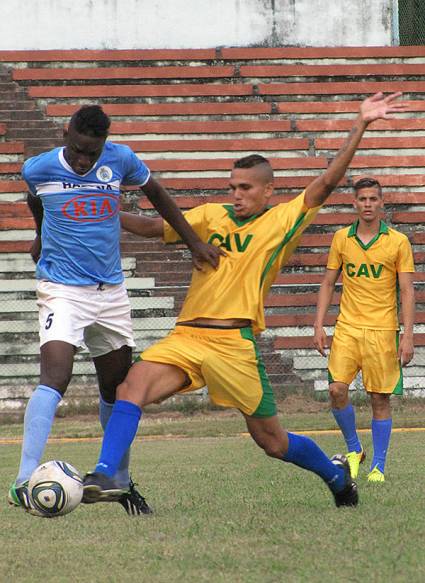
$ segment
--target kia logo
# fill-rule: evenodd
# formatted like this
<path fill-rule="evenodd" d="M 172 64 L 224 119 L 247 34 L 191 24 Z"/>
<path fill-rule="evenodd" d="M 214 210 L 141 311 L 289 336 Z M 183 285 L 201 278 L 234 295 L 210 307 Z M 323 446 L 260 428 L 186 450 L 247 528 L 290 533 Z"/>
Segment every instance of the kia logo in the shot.
<path fill-rule="evenodd" d="M 103 194 L 80 195 L 69 200 L 62 208 L 62 213 L 68 218 L 74 221 L 81 222 L 101 222 L 116 215 L 119 209 L 118 199 L 113 195 L 102 193 Z"/>

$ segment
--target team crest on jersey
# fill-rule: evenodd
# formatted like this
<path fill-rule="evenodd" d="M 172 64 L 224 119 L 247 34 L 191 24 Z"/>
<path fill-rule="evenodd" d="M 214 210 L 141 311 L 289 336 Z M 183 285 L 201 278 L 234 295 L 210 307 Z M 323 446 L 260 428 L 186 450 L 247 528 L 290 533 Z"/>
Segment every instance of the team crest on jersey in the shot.
<path fill-rule="evenodd" d="M 97 169 L 96 176 L 100 181 L 105 182 L 109 182 L 111 179 L 113 174 L 111 168 L 107 166 L 103 165 L 104 166 L 101 166 Z"/>
<path fill-rule="evenodd" d="M 96 193 L 94 194 L 88 194 L 77 196 L 67 201 L 62 208 L 63 213 L 67 218 L 77 222 L 101 222 L 116 215 L 119 210 L 119 203 L 118 198 L 110 194 L 104 193 Z"/>

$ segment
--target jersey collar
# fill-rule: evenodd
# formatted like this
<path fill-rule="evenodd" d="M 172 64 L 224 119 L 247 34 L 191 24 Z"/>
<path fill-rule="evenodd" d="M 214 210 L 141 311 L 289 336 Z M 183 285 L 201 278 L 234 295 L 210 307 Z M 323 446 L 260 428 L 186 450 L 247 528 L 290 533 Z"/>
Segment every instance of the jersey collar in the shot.
<path fill-rule="evenodd" d="M 370 247 L 379 239 L 380 235 L 389 233 L 389 229 L 385 222 L 381 220 L 380 221 L 379 231 L 378 232 L 369 243 L 365 244 L 359 239 L 357 235 L 357 231 L 359 223 L 359 220 L 356 220 L 350 227 L 348 233 L 348 237 L 355 237 L 357 241 L 363 249 L 367 249 Z"/>
<path fill-rule="evenodd" d="M 230 219 L 239 227 L 244 225 L 255 220 L 256 219 L 261 216 L 271 208 L 271 206 L 266 206 L 263 211 L 255 215 L 253 215 L 244 219 L 240 219 L 235 216 L 234 209 L 233 205 L 224 204 L 223 206 L 226 210 Z"/>

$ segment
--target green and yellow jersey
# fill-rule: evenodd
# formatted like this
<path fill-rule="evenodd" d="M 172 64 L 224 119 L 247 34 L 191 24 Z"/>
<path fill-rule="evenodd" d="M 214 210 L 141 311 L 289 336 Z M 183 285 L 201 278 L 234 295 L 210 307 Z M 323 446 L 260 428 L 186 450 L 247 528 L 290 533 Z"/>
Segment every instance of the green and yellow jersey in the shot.
<path fill-rule="evenodd" d="M 334 270 L 340 269 L 342 273 L 343 290 L 340 304 L 340 310 L 337 320 L 360 328 L 388 330 L 399 330 L 398 313 L 398 281 L 397 274 L 403 272 L 415 272 L 412 249 L 408 239 L 405 235 L 389 227 L 382 221 L 377 235 L 366 246 L 357 236 L 358 220 L 352 226 L 338 230 L 333 237 L 328 259 L 327 268 Z"/>
<path fill-rule="evenodd" d="M 303 231 L 314 219 L 320 207 L 309 209 L 304 205 L 304 192 L 290 201 L 265 210 L 262 214 L 253 216 L 247 219 L 239 219 L 234 215 L 233 206 L 225 204 L 207 204 L 196 207 L 185 213 L 185 217 L 202 241 L 222 246 L 227 253 L 227 257 L 221 257 L 218 270 L 206 265 L 203 272 L 194 270 L 189 290 L 178 318 L 178 322 L 190 321 L 196 318 L 225 319 L 250 319 L 255 333 L 265 329 L 264 300 L 274 279 L 281 268 L 288 260 L 296 247 Z M 168 224 L 164 222 L 164 240 L 168 243 L 179 242 L 179 236 Z"/>

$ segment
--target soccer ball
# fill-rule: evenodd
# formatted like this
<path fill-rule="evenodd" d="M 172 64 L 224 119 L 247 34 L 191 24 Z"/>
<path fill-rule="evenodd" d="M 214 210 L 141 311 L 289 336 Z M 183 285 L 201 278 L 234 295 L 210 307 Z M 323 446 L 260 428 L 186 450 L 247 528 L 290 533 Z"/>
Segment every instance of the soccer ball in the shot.
<path fill-rule="evenodd" d="M 64 515 L 75 509 L 81 501 L 83 493 L 83 488 L 82 479 L 79 473 L 73 466 L 66 462 L 54 460 L 41 464 L 33 473 L 29 481 L 28 488 L 30 499 L 36 511 L 43 517 L 54 517 Z"/>

